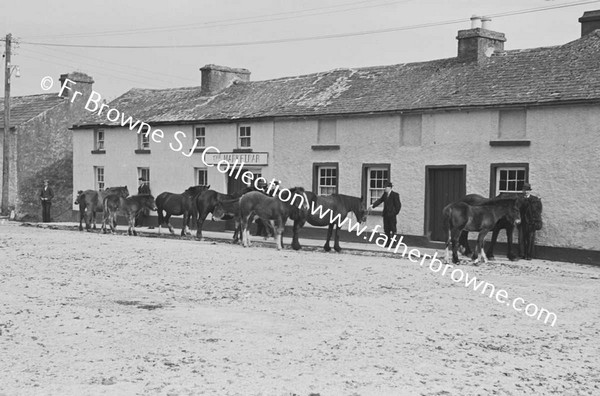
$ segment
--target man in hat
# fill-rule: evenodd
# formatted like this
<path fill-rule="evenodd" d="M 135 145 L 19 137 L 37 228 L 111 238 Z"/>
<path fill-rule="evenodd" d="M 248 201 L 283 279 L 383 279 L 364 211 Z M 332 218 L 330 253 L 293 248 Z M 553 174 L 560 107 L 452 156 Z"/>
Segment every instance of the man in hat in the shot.
<path fill-rule="evenodd" d="M 142 226 L 148 223 L 149 215 L 149 210 L 146 208 L 144 208 L 137 217 L 135 226 Z M 140 182 L 138 189 L 138 194 L 146 194 L 150 195 L 151 193 L 150 187 L 148 182 L 142 176 L 138 179 Z M 148 226 L 149 229 L 153 229 L 153 226 Z"/>
<path fill-rule="evenodd" d="M 398 193 L 392 191 L 393 186 L 391 182 L 385 182 L 385 190 L 382 196 L 369 207 L 373 209 L 382 203 L 384 204 L 382 213 L 384 232 L 390 243 L 392 238 L 397 232 L 397 216 L 401 209 L 401 201 Z"/>
<path fill-rule="evenodd" d="M 49 180 L 44 178 L 43 182 L 43 186 L 40 191 L 39 196 L 41 201 L 42 207 L 42 222 L 51 222 L 50 214 L 51 202 L 54 196 L 53 190 L 49 186 Z"/>
<path fill-rule="evenodd" d="M 525 198 L 529 198 L 531 194 L 531 190 L 532 190 L 531 186 L 529 183 L 525 182 L 523 185 L 523 193 Z"/>

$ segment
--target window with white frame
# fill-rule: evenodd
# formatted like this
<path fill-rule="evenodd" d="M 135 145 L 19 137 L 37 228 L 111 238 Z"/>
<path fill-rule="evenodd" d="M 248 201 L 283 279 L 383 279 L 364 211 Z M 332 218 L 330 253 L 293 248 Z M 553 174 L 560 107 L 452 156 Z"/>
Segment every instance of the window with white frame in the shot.
<path fill-rule="evenodd" d="M 195 168 L 196 184 L 197 185 L 207 186 L 208 184 L 207 169 L 205 168 Z"/>
<path fill-rule="evenodd" d="M 238 130 L 238 142 L 239 148 L 250 148 L 251 146 L 251 127 L 249 126 L 240 126 Z"/>
<path fill-rule="evenodd" d="M 144 127 L 140 133 L 138 135 L 138 149 L 141 150 L 149 150 L 150 148 L 150 137 L 149 128 L 145 127 Z"/>
<path fill-rule="evenodd" d="M 317 195 L 328 195 L 332 194 L 337 193 L 338 185 L 338 167 L 334 165 L 322 165 L 317 167 Z"/>
<path fill-rule="evenodd" d="M 198 142 L 197 148 L 205 148 L 206 146 L 206 142 L 205 140 L 206 136 L 206 132 L 205 127 L 201 126 L 197 126 L 195 127 L 194 128 L 194 138 L 199 141 Z"/>
<path fill-rule="evenodd" d="M 496 168 L 496 194 L 505 193 L 518 193 L 522 192 L 523 186 L 527 179 L 527 171 L 526 167 L 510 167 L 500 166 Z"/>
<path fill-rule="evenodd" d="M 102 167 L 96 166 L 95 168 L 94 166 L 94 171 L 95 189 L 99 191 L 100 191 L 104 190 L 105 186 L 104 169 L 104 167 Z"/>
<path fill-rule="evenodd" d="M 94 149 L 97 150 L 105 150 L 105 144 L 104 146 L 105 140 L 105 134 L 103 129 L 95 129 L 94 134 Z"/>
<path fill-rule="evenodd" d="M 366 168 L 367 182 L 366 180 L 368 203 L 369 205 L 374 203 L 378 199 L 382 196 L 385 190 L 385 183 L 389 181 L 389 166 L 386 167 L 374 166 Z"/>

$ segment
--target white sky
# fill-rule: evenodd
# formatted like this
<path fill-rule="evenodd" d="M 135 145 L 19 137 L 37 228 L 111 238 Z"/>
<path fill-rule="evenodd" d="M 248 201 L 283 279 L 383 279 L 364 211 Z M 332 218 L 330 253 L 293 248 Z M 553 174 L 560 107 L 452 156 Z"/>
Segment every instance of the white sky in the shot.
<path fill-rule="evenodd" d="M 45 93 L 40 87 L 40 80 L 47 74 L 57 81 L 51 92 L 58 92 L 58 76 L 71 71 L 83 71 L 95 79 L 94 89 L 109 101 L 132 88 L 163 88 L 200 85 L 199 68 L 209 63 L 250 69 L 252 81 L 305 74 L 341 68 L 394 64 L 452 57 L 457 51 L 456 32 L 470 27 L 468 20 L 472 14 L 486 15 L 576 2 L 572 0 L 308 0 L 299 1 L 269 0 L 202 0 L 110 0 L 90 2 L 66 0 L 2 0 L 0 6 L 0 35 L 11 33 L 21 41 L 97 45 L 145 45 L 208 44 L 293 38 L 365 31 L 463 19 L 460 23 L 417 29 L 350 37 L 259 45 L 199 48 L 163 49 L 112 49 L 45 47 L 22 43 L 14 51 L 12 64 L 20 66 L 21 78 L 12 78 L 12 95 Z M 585 11 L 600 9 L 600 1 L 589 4 L 512 16 L 492 18 L 492 29 L 506 34 L 505 49 L 528 48 L 563 44 L 581 37 L 579 19 Z M 101 34 L 97 32 L 172 27 L 167 31 Z M 76 34 L 80 37 L 56 36 Z"/>

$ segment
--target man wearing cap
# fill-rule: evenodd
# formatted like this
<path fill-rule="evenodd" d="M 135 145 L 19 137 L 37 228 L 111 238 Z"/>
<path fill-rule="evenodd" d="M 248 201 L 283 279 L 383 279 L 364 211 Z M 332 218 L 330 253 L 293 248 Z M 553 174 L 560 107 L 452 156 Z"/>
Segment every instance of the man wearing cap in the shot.
<path fill-rule="evenodd" d="M 525 198 L 529 198 L 531 194 L 531 191 L 532 189 L 530 184 L 526 182 L 526 183 L 523 184 L 523 193 Z"/>
<path fill-rule="evenodd" d="M 385 191 L 381 197 L 370 206 L 371 210 L 383 203 L 384 204 L 382 213 L 383 217 L 383 222 L 384 232 L 391 244 L 392 237 L 397 233 L 397 216 L 401 209 L 401 201 L 398 193 L 392 191 L 393 184 L 389 181 L 385 183 Z"/>
<path fill-rule="evenodd" d="M 151 194 L 151 190 L 150 189 L 149 184 L 144 178 L 140 177 L 138 180 L 141 182 L 138 188 L 138 194 Z"/>
<path fill-rule="evenodd" d="M 51 222 L 50 215 L 51 201 L 54 196 L 53 190 L 49 186 L 49 180 L 45 179 L 43 182 L 43 186 L 40 191 L 39 196 L 41 201 L 42 207 L 42 222 Z"/>

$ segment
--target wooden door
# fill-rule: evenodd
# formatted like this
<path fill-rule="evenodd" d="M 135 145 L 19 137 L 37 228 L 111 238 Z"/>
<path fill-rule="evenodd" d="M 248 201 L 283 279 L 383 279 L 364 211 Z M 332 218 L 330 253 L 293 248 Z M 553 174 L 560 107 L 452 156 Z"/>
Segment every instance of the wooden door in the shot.
<path fill-rule="evenodd" d="M 443 220 L 442 211 L 445 206 L 462 198 L 466 195 L 466 166 L 455 166 L 433 167 L 427 167 L 426 176 L 426 230 L 425 234 L 429 236 L 430 240 L 437 241 L 446 241 L 447 237 L 446 232 L 443 228 Z"/>

